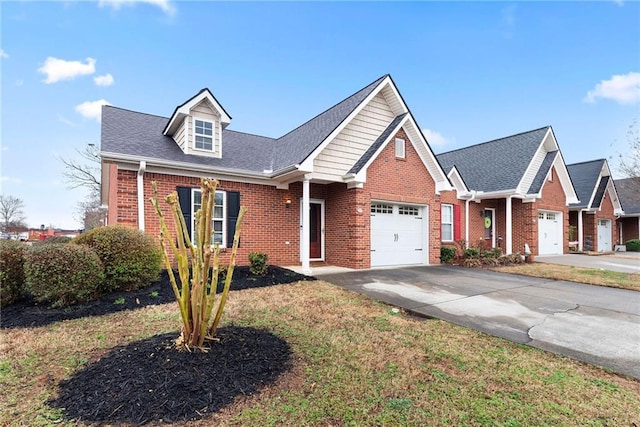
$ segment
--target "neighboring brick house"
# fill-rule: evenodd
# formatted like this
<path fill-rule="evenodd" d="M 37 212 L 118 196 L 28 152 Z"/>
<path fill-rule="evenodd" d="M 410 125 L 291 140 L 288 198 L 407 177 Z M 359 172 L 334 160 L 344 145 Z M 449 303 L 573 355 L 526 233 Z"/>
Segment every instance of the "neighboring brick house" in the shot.
<path fill-rule="evenodd" d="M 247 206 L 239 256 L 239 263 L 246 263 L 248 252 L 257 251 L 268 253 L 271 263 L 279 265 L 301 265 L 305 271 L 310 271 L 310 261 L 323 261 L 329 264 L 354 268 L 390 265 L 439 263 L 440 250 L 440 192 L 451 190 L 451 185 L 390 76 L 385 75 L 282 137 L 272 138 L 229 130 L 230 116 L 207 88 L 177 107 L 169 118 L 107 106 L 103 107 L 101 152 L 102 164 L 102 200 L 108 207 L 108 223 L 136 227 L 158 236 L 158 220 L 149 202 L 152 181 L 158 182 L 160 196 L 177 190 L 187 223 L 193 226 L 194 213 L 199 207 L 199 178 L 212 177 L 219 180 L 214 219 L 215 241 L 225 247 L 230 246 L 239 205 Z"/>
<path fill-rule="evenodd" d="M 622 244 L 629 240 L 640 239 L 640 177 L 633 177 L 614 181 L 622 206 L 623 213 L 618 219 L 618 242 Z"/>
<path fill-rule="evenodd" d="M 452 245 L 457 239 L 464 239 L 469 247 L 502 248 L 504 254 L 525 253 L 525 243 L 533 255 L 548 254 L 561 254 L 568 251 L 568 205 L 578 200 L 551 126 L 440 154 L 437 158 L 455 188 L 455 192 L 442 195 L 442 245 Z"/>
<path fill-rule="evenodd" d="M 616 218 L 622 214 L 622 208 L 606 158 L 596 160 L 567 165 L 568 171 L 579 199 L 579 203 L 572 203 L 569 207 L 569 219 L 570 225 L 575 232 L 574 241 L 578 241 L 577 246 L 578 251 L 590 251 L 607 252 L 612 251 L 619 234 Z"/>

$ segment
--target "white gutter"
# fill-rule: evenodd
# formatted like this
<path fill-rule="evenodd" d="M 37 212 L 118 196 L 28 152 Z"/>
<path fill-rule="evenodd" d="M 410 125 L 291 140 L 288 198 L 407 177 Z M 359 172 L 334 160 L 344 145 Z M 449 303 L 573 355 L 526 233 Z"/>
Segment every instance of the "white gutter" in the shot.
<path fill-rule="evenodd" d="M 143 231 L 145 230 L 145 226 L 144 203 L 145 200 L 144 195 L 144 175 L 146 168 L 146 161 L 142 160 L 144 161 L 140 161 L 137 176 L 137 190 L 138 212 L 138 225 L 140 230 Z"/>

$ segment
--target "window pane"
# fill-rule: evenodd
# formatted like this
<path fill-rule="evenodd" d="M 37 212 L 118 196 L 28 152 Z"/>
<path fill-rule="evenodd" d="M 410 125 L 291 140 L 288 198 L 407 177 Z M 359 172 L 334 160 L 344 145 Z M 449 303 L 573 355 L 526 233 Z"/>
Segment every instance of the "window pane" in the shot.
<path fill-rule="evenodd" d="M 452 213 L 453 207 L 450 205 L 442 205 L 442 220 L 441 218 L 442 223 L 452 223 L 452 217 L 453 217 Z"/>
<path fill-rule="evenodd" d="M 444 241 L 452 241 L 453 239 L 452 229 L 452 225 L 450 224 L 442 224 L 442 234 L 441 239 Z"/>
<path fill-rule="evenodd" d="M 216 231 L 213 236 L 213 243 L 216 244 L 222 245 L 223 243 L 222 233 L 217 233 Z"/>
<path fill-rule="evenodd" d="M 220 206 L 215 206 L 214 209 L 213 218 L 220 219 L 224 218 L 223 217 L 223 208 Z"/>
<path fill-rule="evenodd" d="M 214 221 L 213 222 L 213 228 L 215 232 L 219 232 L 221 233 L 223 229 L 223 225 L 222 221 L 216 221 L 218 220 Z"/>

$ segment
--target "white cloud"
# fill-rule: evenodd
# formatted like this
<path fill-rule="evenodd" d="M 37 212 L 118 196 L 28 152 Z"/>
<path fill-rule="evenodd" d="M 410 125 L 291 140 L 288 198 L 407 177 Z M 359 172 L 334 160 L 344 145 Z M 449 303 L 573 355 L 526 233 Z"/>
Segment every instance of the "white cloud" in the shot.
<path fill-rule="evenodd" d="M 93 119 L 99 122 L 101 121 L 101 111 L 103 105 L 111 105 L 107 100 L 102 99 L 97 101 L 87 101 L 80 104 L 75 107 L 75 110 L 86 118 Z"/>
<path fill-rule="evenodd" d="M 9 57 L 10 56 L 4 51 L 5 50 L 0 48 L 0 58 L 4 59 L 8 59 Z"/>
<path fill-rule="evenodd" d="M 92 58 L 87 58 L 85 64 L 80 61 L 68 61 L 52 57 L 48 57 L 42 67 L 38 69 L 39 73 L 46 74 L 47 78 L 43 81 L 48 84 L 57 82 L 63 80 L 67 80 L 72 79 L 78 76 L 94 74 L 96 60 Z"/>
<path fill-rule="evenodd" d="M 631 72 L 624 75 L 614 75 L 608 80 L 603 80 L 599 83 L 591 90 L 587 94 L 583 101 L 590 103 L 595 103 L 599 98 L 610 99 L 621 104 L 634 104 L 640 102 L 640 72 Z"/>
<path fill-rule="evenodd" d="M 175 12 L 175 7 L 171 4 L 169 0 L 99 0 L 98 5 L 101 7 L 107 6 L 111 7 L 115 10 L 119 10 L 123 5 L 129 6 L 133 6 L 137 3 L 143 3 L 152 5 L 160 8 L 165 14 L 169 15 L 173 15 Z"/>
<path fill-rule="evenodd" d="M 448 138 L 438 132 L 434 131 L 430 129 L 423 129 L 422 131 L 428 142 L 432 146 L 444 146 L 450 144 L 455 143 L 455 138 Z"/>
<path fill-rule="evenodd" d="M 14 178 L 6 176 L 0 176 L 0 182 L 5 182 L 17 184 L 22 184 L 23 182 L 23 180 L 19 178 Z"/>
<path fill-rule="evenodd" d="M 72 127 L 77 127 L 78 125 L 70 120 L 59 114 L 58 119 L 60 122 Z"/>
<path fill-rule="evenodd" d="M 94 81 L 97 86 L 109 86 L 113 84 L 114 80 L 113 76 L 109 73 L 107 74 L 102 76 L 98 76 L 94 77 Z"/>

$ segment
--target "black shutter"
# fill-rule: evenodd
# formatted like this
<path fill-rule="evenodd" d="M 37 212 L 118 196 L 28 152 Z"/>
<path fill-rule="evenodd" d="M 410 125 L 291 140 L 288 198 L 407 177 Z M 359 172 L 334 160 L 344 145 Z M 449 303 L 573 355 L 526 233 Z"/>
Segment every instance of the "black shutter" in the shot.
<path fill-rule="evenodd" d="M 191 209 L 192 201 L 191 199 L 192 189 L 188 187 L 177 187 L 177 192 L 179 200 L 181 210 L 185 220 L 187 226 L 189 230 L 189 237 L 193 240 L 192 232 L 191 228 L 192 214 Z"/>
<path fill-rule="evenodd" d="M 226 199 L 227 205 L 226 209 L 227 221 L 227 247 L 232 247 L 235 231 L 237 221 L 239 213 L 240 207 L 240 193 L 235 191 L 228 191 L 226 194 Z"/>

